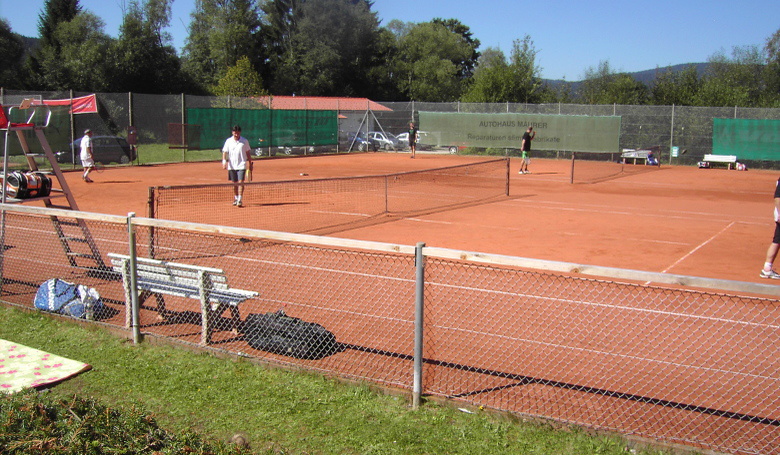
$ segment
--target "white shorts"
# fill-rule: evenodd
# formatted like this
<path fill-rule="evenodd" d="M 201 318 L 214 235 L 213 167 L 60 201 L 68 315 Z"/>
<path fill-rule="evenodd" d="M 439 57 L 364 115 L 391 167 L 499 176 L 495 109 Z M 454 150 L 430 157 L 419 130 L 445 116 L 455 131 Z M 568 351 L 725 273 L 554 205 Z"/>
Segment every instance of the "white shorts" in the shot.
<path fill-rule="evenodd" d="M 94 161 L 92 158 L 88 158 L 86 159 L 82 158 L 81 161 L 82 166 L 86 168 L 87 167 L 94 167 Z"/>

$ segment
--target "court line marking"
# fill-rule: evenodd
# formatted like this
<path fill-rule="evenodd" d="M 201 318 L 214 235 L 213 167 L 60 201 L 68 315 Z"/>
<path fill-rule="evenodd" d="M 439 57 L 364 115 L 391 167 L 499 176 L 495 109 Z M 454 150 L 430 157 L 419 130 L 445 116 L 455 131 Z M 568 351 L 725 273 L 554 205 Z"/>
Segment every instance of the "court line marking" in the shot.
<path fill-rule="evenodd" d="M 660 273 L 667 273 L 670 269 L 674 267 L 692 255 L 698 250 L 712 242 L 716 238 L 732 227 L 737 222 L 733 221 L 726 226 L 717 233 L 712 236 L 708 239 L 697 246 L 668 267 Z M 644 284 L 649 284 L 649 281 Z"/>
<path fill-rule="evenodd" d="M 607 213 L 619 215 L 640 216 L 686 219 L 694 218 L 699 219 L 704 216 L 722 217 L 723 213 L 682 211 L 676 210 L 666 211 L 662 211 L 655 213 L 650 213 L 643 211 L 610 210 L 606 211 L 603 209 L 612 209 L 612 205 L 600 205 L 576 203 L 575 206 L 593 207 L 589 208 L 572 207 L 572 203 L 545 200 L 545 201 L 522 199 L 515 199 L 510 201 L 501 201 L 496 204 L 514 204 L 535 205 L 535 208 L 573 211 L 590 212 Z M 744 220 L 740 220 L 740 223 L 746 224 L 765 225 L 765 223 Z M 766 217 L 752 216 L 747 218 L 763 219 Z M 542 204 L 550 204 L 548 208 Z M 725 220 L 733 220 L 732 216 Z"/>

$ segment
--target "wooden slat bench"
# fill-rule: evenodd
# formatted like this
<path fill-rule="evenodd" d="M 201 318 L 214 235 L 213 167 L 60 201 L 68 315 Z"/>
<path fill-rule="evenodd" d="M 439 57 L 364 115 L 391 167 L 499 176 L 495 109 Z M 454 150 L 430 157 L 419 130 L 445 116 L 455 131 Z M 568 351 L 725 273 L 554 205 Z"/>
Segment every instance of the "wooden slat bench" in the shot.
<path fill-rule="evenodd" d="M 162 317 L 167 316 L 163 294 L 199 300 L 201 305 L 202 330 L 201 343 L 205 345 L 210 344 L 214 320 L 222 315 L 226 309 L 230 309 L 232 318 L 237 325 L 240 321 L 239 304 L 246 300 L 257 296 L 259 292 L 229 288 L 224 271 L 220 269 L 147 258 L 136 257 L 137 278 L 136 285 L 139 292 L 138 301 L 140 305 L 153 294 L 156 298 L 158 311 Z M 130 326 L 132 314 L 130 310 L 131 294 L 130 257 L 122 254 L 108 253 L 113 269 L 122 275 L 127 306 L 126 317 L 126 327 Z"/>
<path fill-rule="evenodd" d="M 642 160 L 646 162 L 648 156 L 649 150 L 623 149 L 621 156 L 624 164 L 626 164 L 628 160 L 633 160 L 633 164 L 637 164 L 637 160 Z"/>
<path fill-rule="evenodd" d="M 650 149 L 622 149 L 621 157 L 623 164 L 627 164 L 629 160 L 633 160 L 633 164 L 637 164 L 638 159 L 642 163 L 648 165 L 658 165 L 658 154 Z"/>
<path fill-rule="evenodd" d="M 729 171 L 732 167 L 732 165 L 735 165 L 737 161 L 737 156 L 733 155 L 723 155 L 705 154 L 702 162 L 709 163 L 724 163 L 728 165 Z"/>

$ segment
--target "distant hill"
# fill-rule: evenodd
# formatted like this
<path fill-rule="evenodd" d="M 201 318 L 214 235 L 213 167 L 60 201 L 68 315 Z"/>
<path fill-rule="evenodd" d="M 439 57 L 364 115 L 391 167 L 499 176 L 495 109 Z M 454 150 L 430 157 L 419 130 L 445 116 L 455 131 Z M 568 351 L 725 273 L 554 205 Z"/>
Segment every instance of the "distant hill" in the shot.
<path fill-rule="evenodd" d="M 673 65 L 649 70 L 645 70 L 631 73 L 626 73 L 638 81 L 650 86 L 657 76 L 668 71 L 679 72 L 684 70 L 693 65 L 700 76 L 704 74 L 708 67 L 708 63 L 686 63 L 684 64 Z M 583 81 L 568 81 L 557 79 L 543 79 L 543 81 L 552 87 L 556 88 L 562 85 L 569 85 L 572 92 L 576 92 L 579 88 Z"/>
<path fill-rule="evenodd" d="M 668 71 L 679 72 L 684 70 L 691 66 L 695 66 L 698 74 L 701 76 L 705 73 L 708 67 L 708 63 L 688 63 L 686 64 L 682 64 L 670 66 L 649 70 L 641 71 L 629 74 L 633 76 L 635 79 L 648 85 L 653 82 L 657 75 Z"/>

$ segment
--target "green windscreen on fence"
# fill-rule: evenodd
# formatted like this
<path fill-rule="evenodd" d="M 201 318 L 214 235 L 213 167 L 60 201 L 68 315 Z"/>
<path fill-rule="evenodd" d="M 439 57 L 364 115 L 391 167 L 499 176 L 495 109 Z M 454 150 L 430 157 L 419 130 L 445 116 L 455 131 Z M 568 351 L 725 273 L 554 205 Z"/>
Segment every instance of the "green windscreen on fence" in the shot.
<path fill-rule="evenodd" d="M 47 128 L 44 130 L 47 141 L 53 151 L 69 150 L 71 141 L 71 115 L 69 110 L 69 106 L 54 106 L 50 107 L 39 107 L 32 122 L 40 124 L 44 123 L 46 117 L 50 111 L 51 115 Z M 34 131 L 28 130 L 21 132 L 26 141 L 31 153 L 38 154 L 43 153 L 43 149 Z M 22 155 L 22 149 L 19 141 L 14 136 L 8 143 L 8 155 Z M 30 113 L 28 110 L 15 110 L 13 118 L 8 119 L 12 122 L 17 123 L 25 123 Z M 76 131 L 76 138 L 81 139 L 83 131 Z"/>
<path fill-rule="evenodd" d="M 760 119 L 735 119 L 713 118 L 713 154 L 720 155 L 736 155 L 739 160 L 765 160 L 776 161 L 780 160 L 780 120 Z"/>
<path fill-rule="evenodd" d="M 532 150 L 553 150 L 587 152 L 618 152 L 621 122 L 621 116 L 611 116 L 550 115 L 505 113 L 495 114 L 473 113 L 446 113 L 421 111 L 419 129 L 428 134 L 420 137 L 421 143 L 441 147 L 458 146 L 475 147 L 520 148 L 522 136 L 529 126 L 533 127 L 536 135 L 532 142 Z"/>
<path fill-rule="evenodd" d="M 201 126 L 200 149 L 221 149 L 226 139 L 230 136 L 232 125 L 239 125 L 242 129 L 242 136 L 248 139 L 252 147 L 303 146 L 332 145 L 337 143 L 338 135 L 338 122 L 337 111 L 246 109 L 214 108 L 187 108 L 187 124 Z"/>

